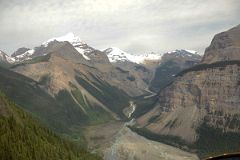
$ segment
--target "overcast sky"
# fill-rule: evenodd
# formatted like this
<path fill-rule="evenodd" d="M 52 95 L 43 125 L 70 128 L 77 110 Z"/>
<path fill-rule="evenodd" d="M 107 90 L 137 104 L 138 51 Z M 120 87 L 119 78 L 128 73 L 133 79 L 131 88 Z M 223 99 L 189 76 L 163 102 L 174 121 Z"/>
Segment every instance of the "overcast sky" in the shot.
<path fill-rule="evenodd" d="M 230 28 L 240 23 L 240 0 L 145 0 L 48 0 L 0 0 L 0 49 L 10 54 L 18 48 L 23 46 L 31 48 L 40 44 L 44 41 L 53 37 L 61 36 L 69 32 L 72 32 L 93 47 L 101 49 L 114 46 L 131 53 L 158 52 L 164 52 L 179 49 L 191 49 L 202 53 L 209 44 L 213 36 L 217 33 Z"/>

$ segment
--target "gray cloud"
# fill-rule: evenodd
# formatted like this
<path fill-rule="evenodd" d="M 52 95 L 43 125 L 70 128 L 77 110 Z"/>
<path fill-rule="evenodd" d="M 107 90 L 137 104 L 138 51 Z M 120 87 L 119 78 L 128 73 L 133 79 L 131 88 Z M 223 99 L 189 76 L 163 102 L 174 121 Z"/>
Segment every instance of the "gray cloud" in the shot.
<path fill-rule="evenodd" d="M 183 48 L 192 49 L 201 52 L 208 46 L 214 34 L 225 30 L 238 24 L 240 17 L 240 0 L 187 0 L 183 1 L 175 0 L 84 0 L 70 0 L 66 1 L 52 0 L 45 1 L 37 0 L 27 1 L 29 0 L 0 0 L 0 49 L 4 50 L 10 53 L 22 46 L 33 47 L 52 37 L 60 36 L 69 32 L 73 32 L 89 44 L 96 48 L 102 49 L 111 46 L 116 46 L 124 50 L 135 53 L 152 52 L 150 51 L 161 52 Z"/>

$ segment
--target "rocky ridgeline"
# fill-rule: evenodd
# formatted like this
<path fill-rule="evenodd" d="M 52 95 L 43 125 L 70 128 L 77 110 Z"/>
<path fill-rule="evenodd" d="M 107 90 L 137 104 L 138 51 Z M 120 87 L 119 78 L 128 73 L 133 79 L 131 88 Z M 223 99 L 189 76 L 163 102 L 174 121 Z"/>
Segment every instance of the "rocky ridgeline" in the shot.
<path fill-rule="evenodd" d="M 199 138 L 202 140 L 207 139 L 207 135 L 215 135 L 214 141 L 211 148 L 219 142 L 224 141 L 223 146 L 216 148 L 219 150 L 228 151 L 229 146 L 233 146 L 239 142 L 236 138 L 235 142 L 230 141 L 231 135 L 240 133 L 240 61 L 240 50 L 239 46 L 240 42 L 240 25 L 230 30 L 219 34 L 215 36 L 210 46 L 206 50 L 202 63 L 178 74 L 175 80 L 160 92 L 158 101 L 153 109 L 138 119 L 138 126 L 146 129 L 155 135 L 170 136 L 182 139 L 178 142 L 183 142 L 192 145 L 199 142 Z M 211 145 L 204 142 L 200 144 L 207 149 Z M 217 135 L 225 135 L 225 141 L 222 139 L 218 139 Z M 209 128 L 208 132 L 202 132 L 202 128 Z M 227 37 L 222 35 L 227 35 Z"/>

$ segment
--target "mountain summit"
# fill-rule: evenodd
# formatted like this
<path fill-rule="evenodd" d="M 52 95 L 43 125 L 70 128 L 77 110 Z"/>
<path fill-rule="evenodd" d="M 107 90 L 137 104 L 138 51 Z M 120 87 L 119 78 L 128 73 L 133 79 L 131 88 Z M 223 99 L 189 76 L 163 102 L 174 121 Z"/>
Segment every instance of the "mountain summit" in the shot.
<path fill-rule="evenodd" d="M 80 37 L 75 36 L 72 32 L 69 33 L 63 36 L 59 37 L 52 38 L 48 40 L 45 42 L 43 42 L 43 45 L 47 45 L 51 42 L 56 40 L 57 41 L 62 42 L 67 41 L 69 42 L 74 46 L 85 44 L 87 44 L 81 40 Z"/>
<path fill-rule="evenodd" d="M 119 62 L 124 62 L 126 61 L 135 63 L 140 64 L 144 63 L 145 60 L 160 60 L 162 55 L 160 54 L 151 53 L 147 54 L 140 55 L 132 54 L 126 52 L 116 47 L 111 47 L 104 50 L 102 51 L 106 53 L 108 57 L 110 62 L 114 63 Z"/>
<path fill-rule="evenodd" d="M 214 37 L 209 47 L 205 49 L 205 54 L 203 58 L 202 63 L 211 63 L 219 61 L 224 61 L 239 60 L 240 58 L 240 49 L 239 51 L 240 45 L 240 25 L 237 26 L 225 32 L 220 33 L 214 36 Z"/>
<path fill-rule="evenodd" d="M 90 60 L 90 59 L 86 54 L 91 52 L 95 50 L 95 49 L 89 46 L 78 37 L 76 36 L 72 33 L 69 33 L 65 35 L 64 36 L 52 38 L 44 42 L 39 46 L 38 46 L 33 49 L 29 49 L 24 47 L 19 49 L 15 52 L 12 54 L 12 58 L 14 58 L 17 62 L 21 62 L 23 61 L 32 59 L 36 57 L 43 56 L 47 54 L 53 50 L 60 46 L 60 43 L 66 42 L 71 44 L 77 51 L 77 52 L 83 56 L 85 60 Z"/>

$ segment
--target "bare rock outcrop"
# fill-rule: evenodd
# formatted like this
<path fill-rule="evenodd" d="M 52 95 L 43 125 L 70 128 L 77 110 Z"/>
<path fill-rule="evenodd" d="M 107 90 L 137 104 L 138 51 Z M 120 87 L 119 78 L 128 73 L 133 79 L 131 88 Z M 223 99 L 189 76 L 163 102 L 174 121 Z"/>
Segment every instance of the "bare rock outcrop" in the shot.
<path fill-rule="evenodd" d="M 240 25 L 237 26 L 227 31 L 215 35 L 209 47 L 205 49 L 205 54 L 203 58 L 202 63 L 211 63 L 219 61 L 240 60 Z"/>

